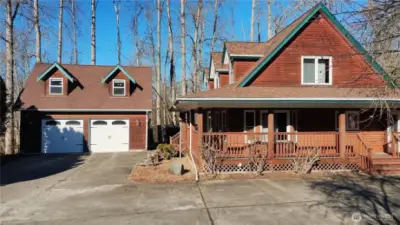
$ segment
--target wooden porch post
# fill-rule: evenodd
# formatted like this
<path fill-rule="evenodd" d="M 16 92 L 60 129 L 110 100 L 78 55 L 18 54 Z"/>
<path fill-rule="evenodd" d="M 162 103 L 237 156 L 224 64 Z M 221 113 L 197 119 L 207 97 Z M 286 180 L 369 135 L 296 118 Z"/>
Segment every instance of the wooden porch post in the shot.
<path fill-rule="evenodd" d="M 181 155 L 183 149 L 185 149 L 186 139 L 186 126 L 187 128 L 186 122 L 188 121 L 184 121 L 185 119 L 183 115 L 182 117 L 182 113 L 180 116 L 181 118 L 179 122 L 180 130 L 180 134 L 179 151 Z"/>
<path fill-rule="evenodd" d="M 274 115 L 273 111 L 268 113 L 268 159 L 272 159 L 274 156 L 274 147 L 275 145 L 274 140 L 275 140 L 274 136 L 275 132 L 274 125 Z"/>
<path fill-rule="evenodd" d="M 196 120 L 198 130 L 199 138 L 202 138 L 203 130 L 203 110 L 199 109 L 198 113 L 197 111 L 195 122 Z"/>
<path fill-rule="evenodd" d="M 340 112 L 338 120 L 339 122 L 339 144 L 340 156 L 341 158 L 345 158 L 346 139 L 346 119 L 345 112 Z"/>

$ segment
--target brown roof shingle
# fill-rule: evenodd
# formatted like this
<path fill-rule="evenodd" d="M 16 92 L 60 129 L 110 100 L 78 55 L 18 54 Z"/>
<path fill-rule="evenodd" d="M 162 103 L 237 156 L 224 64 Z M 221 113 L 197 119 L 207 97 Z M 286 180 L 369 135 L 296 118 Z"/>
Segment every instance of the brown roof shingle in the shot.
<path fill-rule="evenodd" d="M 269 42 L 237 42 L 233 41 L 231 42 L 225 42 L 226 51 L 230 54 L 240 54 L 238 55 L 245 54 L 264 55 L 264 53 L 268 47 L 269 46 Z"/>
<path fill-rule="evenodd" d="M 214 65 L 215 69 L 228 69 L 228 65 L 226 64 L 225 66 L 222 62 L 222 52 L 212 52 L 211 55 Z"/>
<path fill-rule="evenodd" d="M 55 96 L 45 95 L 44 88 L 44 81 L 36 81 L 37 77 L 47 69 L 52 64 L 36 64 L 33 70 L 27 80 L 23 91 L 20 98 L 20 102 L 23 109 L 71 109 L 76 110 L 80 109 L 113 110 L 151 110 L 152 106 L 152 67 L 138 67 L 122 66 L 136 81 L 139 87 L 135 89 L 131 95 L 126 97 L 114 97 L 109 95 L 108 89 L 108 85 L 102 84 L 101 80 L 116 67 L 114 66 L 76 65 L 64 64 L 60 65 L 76 78 L 83 87 L 78 87 L 73 90 L 66 96 Z"/>

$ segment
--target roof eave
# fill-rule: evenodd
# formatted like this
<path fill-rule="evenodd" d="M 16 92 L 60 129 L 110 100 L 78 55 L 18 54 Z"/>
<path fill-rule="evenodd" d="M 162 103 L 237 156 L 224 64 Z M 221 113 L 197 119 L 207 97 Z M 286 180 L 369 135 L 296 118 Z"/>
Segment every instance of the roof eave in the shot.
<path fill-rule="evenodd" d="M 74 80 L 74 79 L 61 65 L 56 62 L 54 63 L 42 73 L 37 77 L 36 81 L 40 81 L 41 80 L 48 75 L 48 73 L 52 71 L 55 67 L 56 68 L 71 82 L 75 81 Z"/>
<path fill-rule="evenodd" d="M 130 81 L 135 84 L 137 83 L 135 79 L 121 66 L 119 65 L 117 65 L 114 69 L 103 78 L 101 82 L 103 83 L 103 84 L 107 82 L 110 77 L 118 70 L 124 73 L 125 77 L 126 75 Z"/>

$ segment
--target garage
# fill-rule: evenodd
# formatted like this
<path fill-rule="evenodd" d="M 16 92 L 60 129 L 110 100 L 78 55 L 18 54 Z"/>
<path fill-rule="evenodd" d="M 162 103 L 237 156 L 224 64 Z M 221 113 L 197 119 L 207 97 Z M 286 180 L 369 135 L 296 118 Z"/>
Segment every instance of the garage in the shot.
<path fill-rule="evenodd" d="M 52 119 L 42 120 L 42 153 L 78 153 L 83 152 L 83 144 L 84 140 L 83 135 L 83 120 L 59 119 L 56 120 Z"/>
<path fill-rule="evenodd" d="M 90 143 L 90 148 L 91 152 L 122 152 L 129 151 L 129 119 L 95 119 L 90 121 L 90 127 L 89 131 Z"/>

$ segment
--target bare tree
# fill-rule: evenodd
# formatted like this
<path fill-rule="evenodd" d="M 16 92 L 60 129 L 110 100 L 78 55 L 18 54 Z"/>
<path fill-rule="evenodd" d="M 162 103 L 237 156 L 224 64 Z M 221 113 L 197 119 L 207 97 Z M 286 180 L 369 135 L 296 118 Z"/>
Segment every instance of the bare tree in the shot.
<path fill-rule="evenodd" d="M 186 74 L 186 42 L 185 15 L 185 10 L 186 0 L 181 0 L 181 9 L 180 13 L 181 29 L 181 71 L 182 87 L 182 91 L 181 91 L 183 96 L 187 94 Z"/>
<path fill-rule="evenodd" d="M 62 39 L 63 23 L 63 16 L 64 0 L 60 0 L 59 11 L 59 15 L 58 32 L 58 46 L 57 61 L 58 63 L 62 63 L 62 47 L 63 43 Z"/>
<path fill-rule="evenodd" d="M 73 64 L 78 64 L 78 58 L 77 41 L 77 24 L 76 11 L 75 0 L 71 0 L 71 8 L 72 20 L 73 36 L 72 40 L 73 44 L 73 54 L 72 52 L 73 58 Z"/>
<path fill-rule="evenodd" d="M 114 8 L 116 15 L 116 20 L 117 38 L 117 54 L 118 64 L 121 64 L 121 46 L 120 31 L 119 16 L 121 0 L 113 0 Z"/>
<path fill-rule="evenodd" d="M 170 4 L 170 0 L 166 0 L 167 7 L 168 27 L 168 37 L 169 43 L 168 45 L 170 61 L 170 72 L 169 70 L 170 75 L 170 79 L 171 97 L 171 102 L 174 102 L 176 97 L 175 77 L 175 69 L 174 54 L 173 41 L 172 24 L 171 13 Z M 173 115 L 173 123 L 176 124 L 176 116 L 174 112 Z"/>
<path fill-rule="evenodd" d="M 36 59 L 36 63 L 41 63 L 41 33 L 39 19 L 39 0 L 34 0 L 33 9 L 34 21 L 35 31 L 36 45 L 35 43 L 36 53 L 35 55 Z"/>
<path fill-rule="evenodd" d="M 6 103 L 5 126 L 6 131 L 5 136 L 5 154 L 12 154 L 14 149 L 14 109 L 13 111 L 14 105 L 14 50 L 14 22 L 20 5 L 19 1 L 8 0 L 5 2 L 6 18 L 6 36 L 5 40 L 6 44 Z M 17 3 L 16 4 L 13 10 L 13 2 Z"/>
<path fill-rule="evenodd" d="M 251 14 L 250 31 L 250 41 L 253 42 L 254 40 L 254 31 L 255 17 L 255 13 L 256 1 L 254 0 L 252 0 L 251 10 Z"/>
<path fill-rule="evenodd" d="M 91 18 L 91 64 L 94 65 L 96 64 L 96 10 L 97 4 L 96 0 L 91 0 L 91 9 L 92 13 Z"/>
<path fill-rule="evenodd" d="M 156 76 L 156 92 L 157 90 L 156 108 L 157 112 L 156 113 L 157 116 L 156 121 L 157 125 L 161 125 L 161 98 L 160 94 L 161 88 L 161 15 L 162 11 L 161 4 L 161 0 L 157 0 L 157 49 L 156 51 L 157 55 Z"/>
<path fill-rule="evenodd" d="M 142 65 L 141 64 L 142 50 L 139 45 L 140 38 L 138 32 L 138 28 L 139 24 L 138 21 L 141 14 L 143 10 L 143 8 L 140 4 L 139 1 L 135 1 L 134 8 L 134 13 L 132 23 L 132 28 L 134 37 L 135 45 L 135 56 L 136 66 Z"/>
<path fill-rule="evenodd" d="M 271 0 L 267 0 L 267 27 L 268 31 L 267 36 L 267 40 L 271 39 L 272 37 L 272 26 L 271 28 L 272 22 L 271 5 Z"/>
<path fill-rule="evenodd" d="M 215 51 L 214 50 L 214 47 L 216 39 L 217 24 L 218 20 L 218 11 L 221 4 L 219 1 L 220 0 L 215 0 L 214 5 L 214 11 L 213 24 L 212 31 L 211 48 L 211 52 Z"/>

